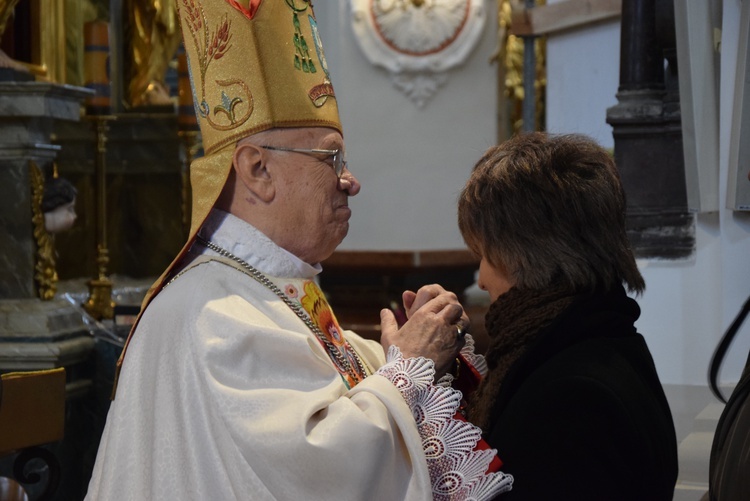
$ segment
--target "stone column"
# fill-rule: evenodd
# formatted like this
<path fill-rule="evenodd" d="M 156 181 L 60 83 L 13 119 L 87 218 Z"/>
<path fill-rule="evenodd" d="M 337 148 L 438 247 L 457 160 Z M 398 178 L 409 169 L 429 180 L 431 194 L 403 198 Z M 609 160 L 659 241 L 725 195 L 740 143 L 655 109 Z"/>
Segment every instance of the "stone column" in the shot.
<path fill-rule="evenodd" d="M 674 12 L 671 0 L 622 0 L 620 84 L 617 95 L 618 104 L 607 110 L 607 122 L 612 125 L 615 144 L 615 156 L 627 197 L 628 234 L 637 257 L 677 258 L 689 257 L 695 246 L 693 216 L 688 212 L 686 191 L 679 96 L 677 85 L 674 31 Z"/>
<path fill-rule="evenodd" d="M 35 244 L 32 221 L 32 199 L 31 162 L 35 163 L 44 172 L 55 158 L 60 147 L 50 143 L 56 120 L 79 120 L 81 102 L 90 93 L 82 88 L 39 82 L 0 82 L 0 233 L 4 242 L 0 247 L 0 299 L 28 299 L 37 297 L 34 280 Z"/>

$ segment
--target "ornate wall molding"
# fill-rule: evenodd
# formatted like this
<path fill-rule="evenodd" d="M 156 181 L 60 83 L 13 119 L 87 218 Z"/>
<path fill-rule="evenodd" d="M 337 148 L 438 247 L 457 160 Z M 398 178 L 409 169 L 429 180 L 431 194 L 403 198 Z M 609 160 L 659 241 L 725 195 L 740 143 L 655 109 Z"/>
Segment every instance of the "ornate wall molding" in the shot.
<path fill-rule="evenodd" d="M 463 63 L 477 44 L 485 24 L 485 10 L 483 0 L 352 0 L 352 27 L 359 46 L 371 64 L 383 67 L 390 73 L 394 85 L 401 90 L 419 107 L 423 107 L 447 79 L 446 71 Z"/>

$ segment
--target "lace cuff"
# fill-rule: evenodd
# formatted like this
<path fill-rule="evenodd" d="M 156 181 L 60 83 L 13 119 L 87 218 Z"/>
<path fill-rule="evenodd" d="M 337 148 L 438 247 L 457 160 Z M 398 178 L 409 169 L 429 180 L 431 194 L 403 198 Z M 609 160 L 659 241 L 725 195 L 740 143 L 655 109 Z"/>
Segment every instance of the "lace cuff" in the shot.
<path fill-rule="evenodd" d="M 491 461 L 496 454 L 496 450 L 474 450 L 481 437 L 481 431 L 472 424 L 454 418 L 462 398 L 461 392 L 441 385 L 433 385 L 434 373 L 434 361 L 421 357 L 404 359 L 399 347 L 390 346 L 387 356 L 387 363 L 376 372 L 392 382 L 401 393 L 412 411 L 418 428 L 432 483 L 433 499 L 438 500 L 470 499 L 487 500 L 511 489 L 513 477 L 500 472 L 486 474 Z"/>
<path fill-rule="evenodd" d="M 475 390 L 481 380 L 488 373 L 488 367 L 484 356 L 480 354 L 475 353 L 475 343 L 473 338 L 470 334 L 466 334 L 464 346 L 459 353 L 459 357 L 467 364 L 471 365 L 473 369 L 479 377 L 479 378 L 472 382 L 469 388 L 464 387 L 460 389 L 467 391 L 467 396 Z M 452 374 L 446 373 L 434 384 L 444 387 L 451 387 L 455 379 Z"/>
<path fill-rule="evenodd" d="M 488 367 L 484 356 L 480 354 L 475 354 L 475 343 L 473 338 L 470 334 L 466 334 L 464 347 L 461 349 L 460 354 L 465 360 L 473 366 L 482 377 L 486 376 L 488 371 Z"/>

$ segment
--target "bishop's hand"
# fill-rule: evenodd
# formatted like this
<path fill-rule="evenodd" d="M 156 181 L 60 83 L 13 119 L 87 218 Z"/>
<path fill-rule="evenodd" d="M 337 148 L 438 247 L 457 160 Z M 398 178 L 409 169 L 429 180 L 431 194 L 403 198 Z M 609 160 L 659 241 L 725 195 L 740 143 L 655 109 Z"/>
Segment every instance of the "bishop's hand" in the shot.
<path fill-rule="evenodd" d="M 400 329 L 393 314 L 388 308 L 381 311 L 381 344 L 386 351 L 392 345 L 398 346 L 404 357 L 424 357 L 434 360 L 437 380 L 449 370 L 464 343 L 463 337 L 458 335 L 458 330 L 465 330 L 470 322 L 455 294 L 447 291 L 437 284 L 421 287 L 417 292 L 407 291 L 403 294 L 404 305 L 408 320 Z"/>

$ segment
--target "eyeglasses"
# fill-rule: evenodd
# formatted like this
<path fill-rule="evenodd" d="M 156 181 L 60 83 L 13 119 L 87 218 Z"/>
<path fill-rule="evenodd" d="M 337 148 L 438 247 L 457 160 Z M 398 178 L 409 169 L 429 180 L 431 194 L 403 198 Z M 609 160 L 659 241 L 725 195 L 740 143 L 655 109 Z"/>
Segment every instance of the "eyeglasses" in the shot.
<path fill-rule="evenodd" d="M 332 158 L 332 166 L 338 178 L 341 178 L 343 171 L 347 166 L 347 162 L 344 158 L 343 150 L 337 149 L 333 150 L 323 149 L 312 149 L 292 148 L 273 146 L 262 146 L 262 148 L 269 150 L 277 151 L 292 152 L 306 154 L 315 158 L 322 160 L 314 155 L 324 155 Z"/>

